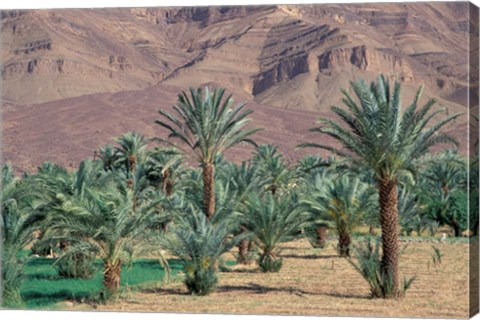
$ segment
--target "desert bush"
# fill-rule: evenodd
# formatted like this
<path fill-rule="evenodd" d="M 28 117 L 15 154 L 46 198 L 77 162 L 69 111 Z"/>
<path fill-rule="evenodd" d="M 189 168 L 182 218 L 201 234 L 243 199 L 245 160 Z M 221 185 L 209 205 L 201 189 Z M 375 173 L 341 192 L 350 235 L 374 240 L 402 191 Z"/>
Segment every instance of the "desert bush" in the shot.
<path fill-rule="evenodd" d="M 396 296 L 403 296 L 407 290 L 408 290 L 415 279 L 415 277 L 408 279 L 404 278 L 403 286 L 400 290 L 399 295 L 394 290 L 392 274 L 386 273 L 381 266 L 380 239 L 379 237 L 373 245 L 371 237 L 367 237 L 362 244 L 354 246 L 354 256 L 358 262 L 355 262 L 353 258 L 348 258 L 348 260 L 353 267 L 358 271 L 369 284 L 372 297 L 377 298 L 386 298 Z"/>

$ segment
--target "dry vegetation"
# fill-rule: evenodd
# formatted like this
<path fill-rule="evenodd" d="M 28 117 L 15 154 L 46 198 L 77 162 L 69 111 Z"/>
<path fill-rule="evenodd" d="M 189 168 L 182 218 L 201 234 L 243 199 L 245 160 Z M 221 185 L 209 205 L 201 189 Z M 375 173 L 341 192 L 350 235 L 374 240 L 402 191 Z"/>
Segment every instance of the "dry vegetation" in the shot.
<path fill-rule="evenodd" d="M 162 287 L 126 292 L 126 298 L 116 303 L 94 306 L 95 310 L 106 311 L 166 312 L 244 314 L 343 316 L 423 317 L 455 318 L 468 317 L 468 244 L 435 243 L 444 255 L 441 264 L 434 266 L 432 260 L 432 242 L 410 243 L 400 261 L 401 276 L 417 276 L 412 288 L 408 291 L 406 297 L 398 300 L 370 299 L 368 285 L 346 260 L 336 256 L 335 242 L 330 241 L 325 250 L 313 249 L 305 239 L 283 245 L 284 266 L 278 274 L 263 274 L 253 265 L 249 267 L 235 266 L 228 272 L 222 272 L 220 276 L 220 284 L 217 292 L 205 297 L 190 296 L 179 279 Z M 83 304 L 67 307 L 71 310 L 92 310 L 92 306 Z M 225 259 L 235 259 L 230 252 Z"/>

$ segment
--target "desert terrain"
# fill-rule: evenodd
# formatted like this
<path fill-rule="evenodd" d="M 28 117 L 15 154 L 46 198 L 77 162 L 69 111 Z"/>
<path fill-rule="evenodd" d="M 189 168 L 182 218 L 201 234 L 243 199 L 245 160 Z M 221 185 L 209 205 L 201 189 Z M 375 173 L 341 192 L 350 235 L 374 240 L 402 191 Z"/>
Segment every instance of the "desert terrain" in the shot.
<path fill-rule="evenodd" d="M 402 82 L 402 99 L 406 105 L 421 84 L 425 86 L 424 99 L 434 98 L 438 100 L 436 108 L 446 108 L 448 113 L 466 112 L 469 92 L 468 71 L 469 37 L 478 35 L 478 28 L 469 24 L 469 6 L 467 2 L 446 3 L 334 5 L 333 4 L 175 8 L 124 8 L 52 10 L 9 10 L 1 12 L 2 140 L 2 150 L 4 161 L 13 163 L 17 171 L 32 171 L 45 160 L 50 160 L 71 168 L 76 167 L 82 158 L 93 155 L 94 150 L 129 130 L 138 131 L 150 137 L 164 134 L 154 123 L 158 110 L 170 108 L 179 92 L 195 86 L 222 86 L 233 94 L 237 103 L 244 101 L 254 110 L 252 126 L 265 128 L 256 138 L 261 143 L 274 143 L 293 160 L 310 151 L 295 151 L 296 145 L 310 138 L 307 130 L 315 125 L 316 119 L 329 114 L 330 105 L 341 105 L 341 88 L 349 90 L 349 81 L 359 79 L 372 80 L 381 72 Z M 461 151 L 466 152 L 467 116 L 463 116 L 449 129 L 461 142 Z M 235 160 L 246 159 L 252 151 L 238 148 L 228 156 Z"/>

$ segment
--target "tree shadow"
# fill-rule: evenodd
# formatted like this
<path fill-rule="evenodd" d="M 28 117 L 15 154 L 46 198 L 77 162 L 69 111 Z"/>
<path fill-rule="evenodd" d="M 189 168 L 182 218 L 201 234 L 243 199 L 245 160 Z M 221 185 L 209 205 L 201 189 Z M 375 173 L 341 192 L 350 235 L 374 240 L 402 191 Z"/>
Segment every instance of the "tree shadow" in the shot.
<path fill-rule="evenodd" d="M 295 287 L 285 286 L 287 287 L 273 287 L 261 285 L 251 282 L 245 285 L 225 285 L 219 286 L 217 293 L 226 293 L 238 291 L 247 292 L 251 294 L 266 294 L 272 292 L 289 293 L 287 294 L 296 295 L 300 297 L 311 295 L 316 296 L 327 296 L 339 298 L 368 300 L 372 300 L 371 296 L 358 294 L 345 294 L 339 293 L 317 292 L 308 291 Z M 142 293 L 163 294 L 186 296 L 192 295 L 182 288 L 146 288 L 141 290 Z"/>
<path fill-rule="evenodd" d="M 339 258 L 339 256 L 337 255 L 317 255 L 313 254 L 309 255 L 305 255 L 287 254 L 281 254 L 280 256 L 283 258 L 303 259 L 313 260 L 320 259 L 318 260 L 324 259 Z"/>
<path fill-rule="evenodd" d="M 322 293 L 322 294 L 327 296 L 340 298 L 357 299 L 366 300 L 370 300 L 373 298 L 369 295 L 353 294 L 346 293 L 348 294 L 338 293 Z"/>
<path fill-rule="evenodd" d="M 188 292 L 182 289 L 162 288 L 144 288 L 146 289 L 141 289 L 140 292 L 144 293 L 161 294 L 180 295 L 190 295 Z"/>
<path fill-rule="evenodd" d="M 243 268 L 238 268 L 236 269 L 224 269 L 220 271 L 223 273 L 262 273 L 262 271 L 258 268 L 253 269 Z"/>
<path fill-rule="evenodd" d="M 28 281 L 29 280 L 48 280 L 53 281 L 58 280 L 62 280 L 66 279 L 59 276 L 56 274 L 49 274 L 35 273 L 33 274 L 28 274 L 24 275 L 24 279 Z"/>
<path fill-rule="evenodd" d="M 22 299 L 28 302 L 28 306 L 33 308 L 40 307 L 47 307 L 52 306 L 60 302 L 65 301 L 73 301 L 79 303 L 86 303 L 92 301 L 97 301 L 99 298 L 100 292 L 94 292 L 86 291 L 74 292 L 68 289 L 64 289 L 58 291 L 49 293 L 34 291 L 27 292 L 22 294 Z"/>

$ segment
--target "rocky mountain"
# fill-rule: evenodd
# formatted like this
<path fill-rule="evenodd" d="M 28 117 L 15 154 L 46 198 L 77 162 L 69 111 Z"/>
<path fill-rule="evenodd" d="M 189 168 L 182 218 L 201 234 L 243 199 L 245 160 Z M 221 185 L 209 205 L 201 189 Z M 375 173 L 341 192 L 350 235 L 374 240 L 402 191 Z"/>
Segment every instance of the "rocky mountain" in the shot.
<path fill-rule="evenodd" d="M 370 80 L 382 73 L 401 81 L 405 99 L 411 98 L 421 84 L 425 84 L 425 96 L 437 98 L 442 106 L 453 112 L 464 111 L 467 104 L 469 38 L 478 38 L 478 26 L 472 26 L 470 18 L 472 6 L 466 2 L 423 2 L 425 3 L 345 4 L 211 7 L 36 10 L 1 11 L 1 61 L 3 133 L 4 139 L 2 146 L 5 156 L 16 158 L 11 149 L 23 150 L 28 140 L 22 140 L 22 134 L 36 130 L 22 124 L 26 114 L 33 117 L 41 110 L 49 110 L 51 117 L 43 119 L 45 125 L 56 120 L 56 113 L 69 112 L 73 114 L 88 109 L 90 116 L 104 114 L 108 108 L 113 119 L 119 111 L 109 102 L 111 109 L 104 106 L 104 102 L 114 97 L 119 105 L 141 113 L 150 108 L 169 107 L 160 101 L 160 96 L 170 103 L 175 103 L 175 93 L 192 86 L 219 85 L 234 93 L 236 100 L 248 100 L 257 109 L 281 113 L 288 109 L 306 115 L 306 122 L 296 122 L 305 131 L 319 114 L 326 112 L 331 104 L 340 104 L 340 88 L 348 88 L 349 81 L 360 78 Z M 91 129 L 73 122 L 65 114 L 63 126 L 78 128 L 79 135 L 74 138 L 66 129 L 61 138 L 85 140 Z M 89 150 L 109 141 L 99 140 L 81 147 Z M 124 113 L 124 122 L 135 128 L 133 118 Z M 59 136 L 58 132 L 44 133 L 46 141 L 52 135 Z M 83 120 L 91 126 L 87 113 Z M 30 154 L 22 150 L 24 159 Z M 296 131 L 286 125 L 285 130 Z"/>

